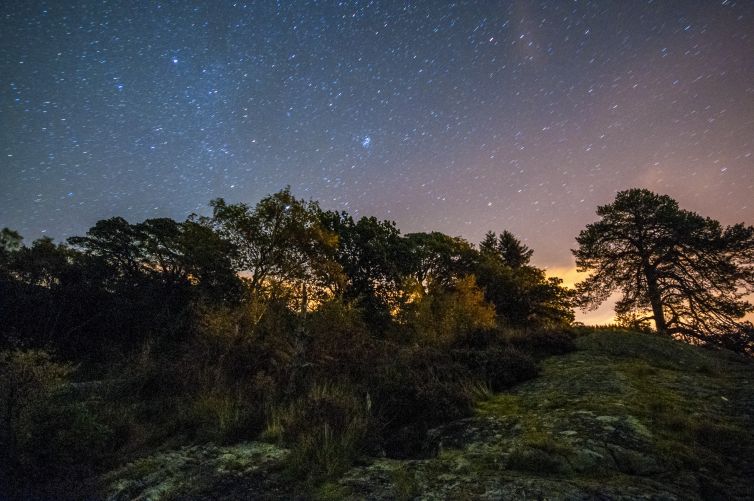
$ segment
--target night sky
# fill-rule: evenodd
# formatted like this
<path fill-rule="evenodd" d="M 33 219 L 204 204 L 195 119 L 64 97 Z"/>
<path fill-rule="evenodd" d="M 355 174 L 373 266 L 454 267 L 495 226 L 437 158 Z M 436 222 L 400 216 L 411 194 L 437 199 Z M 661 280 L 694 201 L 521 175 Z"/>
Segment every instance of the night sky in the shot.
<path fill-rule="evenodd" d="M 48 1 L 4 1 L 0 13 L 0 225 L 17 229 L 28 242 L 44 234 L 60 239 L 85 232 L 96 220 L 120 214 L 132 222 L 165 215 L 182 221 L 190 212 L 206 213 L 211 198 L 253 203 L 289 184 L 296 196 L 319 200 L 323 207 L 395 220 L 403 232 L 437 230 L 478 242 L 486 230 L 511 230 L 535 250 L 535 264 L 572 276 L 574 237 L 619 190 L 640 186 L 673 196 L 683 207 L 728 224 L 754 220 L 754 1 L 445 2 L 336 2 L 296 1 L 226 2 Z"/>

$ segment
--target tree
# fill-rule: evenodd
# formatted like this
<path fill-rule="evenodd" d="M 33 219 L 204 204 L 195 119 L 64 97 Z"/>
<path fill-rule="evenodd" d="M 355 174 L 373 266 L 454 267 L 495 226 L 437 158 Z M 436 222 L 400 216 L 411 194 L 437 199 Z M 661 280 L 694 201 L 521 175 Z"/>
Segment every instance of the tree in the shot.
<path fill-rule="evenodd" d="M 494 232 L 488 231 L 479 246 L 482 254 L 486 256 L 493 257 L 500 260 L 509 267 L 516 269 L 528 265 L 533 254 L 533 250 L 524 244 L 509 231 L 505 230 L 498 237 Z"/>
<path fill-rule="evenodd" d="M 507 265 L 499 259 L 494 259 L 484 255 L 477 268 L 478 282 L 485 292 L 485 296 L 495 307 L 499 319 L 507 325 L 518 328 L 563 326 L 570 324 L 574 319 L 571 301 L 571 291 L 563 287 L 561 278 L 547 277 L 544 270 L 529 265 L 513 268 Z"/>
<path fill-rule="evenodd" d="M 142 287 L 146 285 L 160 290 L 160 294 L 187 290 L 191 284 L 197 285 L 196 290 L 203 292 L 206 299 L 216 300 L 233 299 L 239 295 L 240 282 L 231 265 L 233 247 L 209 227 L 191 220 L 181 223 L 168 218 L 149 219 L 137 224 L 131 224 L 119 216 L 98 222 L 83 236 L 72 237 L 67 240 L 89 258 L 89 266 L 102 265 L 108 287 L 114 290 L 133 289 L 135 285 Z"/>
<path fill-rule="evenodd" d="M 324 293 L 324 289 L 330 288 L 338 269 L 331 267 L 339 236 L 325 227 L 321 221 L 321 210 L 316 202 L 307 202 L 295 198 L 287 188 L 264 198 L 253 208 L 243 203 L 228 204 L 222 199 L 212 200 L 213 218 L 200 220 L 216 231 L 222 238 L 233 246 L 233 265 L 235 270 L 248 276 L 248 285 L 254 297 L 297 300 L 304 296 L 304 287 L 308 285 L 312 290 Z"/>
<path fill-rule="evenodd" d="M 374 217 L 363 217 L 356 221 L 345 212 L 328 211 L 321 214 L 322 224 L 330 231 L 337 235 L 337 248 L 334 259 L 342 269 L 344 282 L 340 293 L 347 302 L 352 302 L 362 309 L 372 327 L 384 326 L 390 322 L 391 312 L 399 307 L 405 296 L 403 288 L 405 279 L 408 273 L 406 269 L 410 259 L 407 241 L 401 237 L 399 230 L 393 221 L 381 221 Z"/>
<path fill-rule="evenodd" d="M 484 289 L 487 300 L 494 304 L 499 318 L 509 326 L 524 328 L 535 326 L 543 326 L 550 327 L 569 324 L 575 319 L 571 304 L 571 292 L 562 285 L 562 280 L 554 277 L 548 278 L 545 271 L 529 264 L 533 251 L 508 231 L 504 231 L 498 236 L 490 230 L 479 245 L 480 257 L 476 270 L 479 285 Z"/>
<path fill-rule="evenodd" d="M 7 252 L 12 252 L 18 250 L 21 246 L 22 238 L 19 233 L 6 227 L 0 231 L 0 253 Z"/>
<path fill-rule="evenodd" d="M 477 253 L 471 244 L 459 237 L 451 237 L 439 232 L 413 233 L 405 235 L 410 257 L 408 265 L 411 269 L 411 273 L 426 293 L 436 287 L 449 288 L 459 279 L 464 276 L 472 273 L 477 260 Z"/>
<path fill-rule="evenodd" d="M 632 189 L 618 193 L 614 202 L 597 208 L 600 220 L 587 226 L 577 237 L 579 247 L 574 251 L 579 272 L 591 272 L 590 276 L 576 286 L 584 309 L 595 308 L 617 290 L 623 295 L 614 307 L 617 314 L 625 316 L 631 314 L 635 321 L 653 319 L 657 332 L 669 335 L 712 341 L 722 334 L 741 331 L 743 324 L 738 321 L 754 307 L 743 298 L 754 291 L 754 227 L 739 224 L 723 228 L 719 222 L 679 208 L 678 203 L 667 195 L 658 195 L 645 189 Z"/>
<path fill-rule="evenodd" d="M 113 217 L 106 220 L 101 220 L 88 230 L 87 235 L 82 237 L 78 236 L 71 237 L 67 240 L 71 245 L 83 249 L 87 255 L 93 256 L 102 260 L 118 279 L 132 281 L 139 276 L 141 271 L 139 242 L 137 229 L 122 217 Z"/>

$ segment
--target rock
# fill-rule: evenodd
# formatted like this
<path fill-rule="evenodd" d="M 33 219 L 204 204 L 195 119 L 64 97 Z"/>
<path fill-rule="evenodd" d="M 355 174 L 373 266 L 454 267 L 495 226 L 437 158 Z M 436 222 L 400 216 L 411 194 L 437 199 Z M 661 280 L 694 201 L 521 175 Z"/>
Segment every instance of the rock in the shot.
<path fill-rule="evenodd" d="M 569 457 L 569 463 L 572 469 L 579 473 L 594 473 L 605 472 L 616 469 L 615 463 L 611 455 L 607 455 L 588 448 L 575 450 L 572 456 Z"/>
<path fill-rule="evenodd" d="M 249 442 L 226 447 L 220 447 L 210 444 L 191 446 L 142 458 L 104 476 L 102 480 L 104 497 L 112 501 L 139 499 L 156 501 L 162 499 L 181 497 L 192 497 L 198 499 L 221 492 L 226 499 L 253 497 L 254 493 L 264 493 L 267 498 L 273 498 L 279 492 L 283 498 L 285 484 L 276 485 L 276 476 L 274 472 L 289 452 L 267 443 Z"/>
<path fill-rule="evenodd" d="M 636 475 L 645 476 L 663 472 L 664 470 L 655 458 L 634 450 L 626 449 L 617 445 L 607 445 L 607 447 L 612 456 L 619 471 L 632 475 Z"/>

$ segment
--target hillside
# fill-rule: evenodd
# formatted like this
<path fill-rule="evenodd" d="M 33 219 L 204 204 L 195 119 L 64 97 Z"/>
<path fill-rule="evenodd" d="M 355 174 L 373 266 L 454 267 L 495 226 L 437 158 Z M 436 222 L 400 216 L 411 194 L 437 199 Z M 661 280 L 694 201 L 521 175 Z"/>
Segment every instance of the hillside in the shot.
<path fill-rule="evenodd" d="M 127 465 L 100 478 L 103 492 L 112 499 L 168 499 L 188 496 L 208 499 L 289 498 L 293 496 L 346 499 L 742 499 L 754 497 L 754 364 L 728 352 L 706 350 L 646 334 L 604 330 L 576 338 L 577 351 L 541 361 L 541 375 L 506 392 L 480 398 L 473 417 L 455 421 L 430 431 L 423 458 L 406 460 L 388 459 L 365 460 L 337 480 L 317 487 L 315 492 L 297 492 L 282 466 L 289 451 L 269 444 L 250 442 L 227 447 L 196 446 L 160 453 Z"/>

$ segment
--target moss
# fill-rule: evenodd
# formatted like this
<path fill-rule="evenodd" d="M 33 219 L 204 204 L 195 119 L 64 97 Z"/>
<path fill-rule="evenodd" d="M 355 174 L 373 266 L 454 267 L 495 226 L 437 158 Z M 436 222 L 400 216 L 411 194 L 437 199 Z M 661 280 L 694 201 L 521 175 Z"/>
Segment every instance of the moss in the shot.
<path fill-rule="evenodd" d="M 513 450 L 509 455 L 507 465 L 509 469 L 539 474 L 551 474 L 563 472 L 564 468 L 563 460 L 556 457 L 540 449 L 520 447 Z"/>
<path fill-rule="evenodd" d="M 340 500 L 346 498 L 352 494 L 350 489 L 346 486 L 344 486 L 335 482 L 326 482 L 318 487 L 314 493 L 313 498 L 318 501 L 331 501 Z"/>
<path fill-rule="evenodd" d="M 395 499 L 401 501 L 413 499 L 420 494 L 420 488 L 414 473 L 404 468 L 397 468 L 392 471 L 392 481 L 395 495 Z"/>
<path fill-rule="evenodd" d="M 520 396 L 509 394 L 499 394 L 485 400 L 478 402 L 477 407 L 477 413 L 482 416 L 490 416 L 499 417 L 517 415 L 522 412 L 521 403 L 522 400 Z"/>
<path fill-rule="evenodd" d="M 573 449 L 570 444 L 554 439 L 551 435 L 540 433 L 538 434 L 532 434 L 525 436 L 523 444 L 527 447 L 537 449 L 552 455 L 568 456 L 573 453 Z"/>
<path fill-rule="evenodd" d="M 598 331 L 590 335 L 581 337 L 576 340 L 576 344 L 579 349 L 615 357 L 623 357 L 641 361 L 655 367 L 683 371 L 687 371 L 708 366 L 709 360 L 697 348 L 673 339 L 659 336 L 620 329 Z"/>

